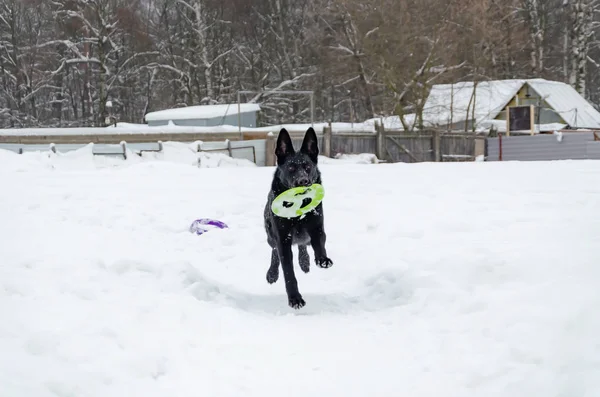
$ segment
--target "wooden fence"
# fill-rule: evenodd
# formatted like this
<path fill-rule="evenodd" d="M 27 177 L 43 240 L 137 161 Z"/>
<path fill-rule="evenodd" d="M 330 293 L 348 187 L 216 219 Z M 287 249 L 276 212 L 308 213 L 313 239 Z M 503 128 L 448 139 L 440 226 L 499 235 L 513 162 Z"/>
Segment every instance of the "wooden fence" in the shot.
<path fill-rule="evenodd" d="M 474 161 L 477 156 L 483 156 L 485 149 L 485 137 L 462 132 L 442 132 L 437 130 L 423 131 L 416 133 L 407 133 L 403 131 L 387 131 L 380 125 L 376 123 L 376 132 L 371 133 L 342 131 L 332 132 L 330 127 L 325 127 L 322 133 L 318 133 L 320 153 L 328 157 L 334 157 L 339 154 L 353 154 L 368 153 L 375 154 L 381 162 L 437 162 Z M 278 134 L 271 133 L 267 136 L 263 136 L 266 140 L 266 165 L 275 165 L 275 159 L 273 154 L 276 140 Z M 300 148 L 304 134 L 303 132 L 290 133 L 295 149 Z"/>
<path fill-rule="evenodd" d="M 423 131 L 408 133 L 401 131 L 386 131 L 380 124 L 375 123 L 375 132 L 332 131 L 330 125 L 317 132 L 319 143 L 320 153 L 328 157 L 334 157 L 339 154 L 355 154 L 368 153 L 375 154 L 381 162 L 428 162 L 473 161 L 477 156 L 484 155 L 485 137 L 461 132 Z M 199 150 L 206 151 L 222 151 L 233 157 L 241 156 L 252 160 L 258 165 L 275 165 L 275 145 L 279 131 L 245 133 L 241 136 L 238 132 L 192 133 L 157 133 L 147 134 L 135 132 L 124 132 L 111 134 L 27 135 L 13 136 L 0 134 L 0 146 L 23 152 L 23 146 L 32 147 L 51 144 L 65 147 L 70 146 L 69 150 L 91 143 L 103 145 L 118 145 L 125 142 L 140 155 L 143 150 L 156 151 L 157 142 L 191 142 L 200 141 L 205 142 Z M 295 148 L 299 149 L 303 140 L 305 131 L 289 131 Z"/>

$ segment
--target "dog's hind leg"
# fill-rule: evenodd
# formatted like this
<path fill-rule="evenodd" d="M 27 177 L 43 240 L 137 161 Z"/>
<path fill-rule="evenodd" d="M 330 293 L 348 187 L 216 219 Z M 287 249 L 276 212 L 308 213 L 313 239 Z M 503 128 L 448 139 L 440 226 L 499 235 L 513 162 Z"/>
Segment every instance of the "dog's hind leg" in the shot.
<path fill-rule="evenodd" d="M 266 275 L 266 278 L 269 284 L 273 284 L 274 283 L 278 280 L 279 274 L 279 266 L 280 262 L 279 260 L 279 256 L 276 249 L 274 247 L 272 250 L 271 261 L 271 263 Z"/>
<path fill-rule="evenodd" d="M 299 255 L 299 260 L 300 268 L 301 268 L 303 272 L 308 273 L 310 270 L 310 258 L 307 250 L 307 246 L 305 245 L 298 245 Z"/>

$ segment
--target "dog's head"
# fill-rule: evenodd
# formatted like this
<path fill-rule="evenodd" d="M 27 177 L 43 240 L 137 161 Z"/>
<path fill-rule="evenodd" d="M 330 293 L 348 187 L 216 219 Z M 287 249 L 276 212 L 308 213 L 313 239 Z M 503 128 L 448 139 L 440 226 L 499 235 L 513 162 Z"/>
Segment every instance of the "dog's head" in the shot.
<path fill-rule="evenodd" d="M 306 133 L 300 151 L 295 151 L 289 134 L 285 128 L 280 131 L 276 145 L 275 153 L 277 158 L 277 175 L 283 185 L 288 188 L 303 186 L 309 186 L 315 183 L 320 183 L 320 173 L 317 166 L 319 152 L 317 136 L 313 128 L 311 126 Z"/>

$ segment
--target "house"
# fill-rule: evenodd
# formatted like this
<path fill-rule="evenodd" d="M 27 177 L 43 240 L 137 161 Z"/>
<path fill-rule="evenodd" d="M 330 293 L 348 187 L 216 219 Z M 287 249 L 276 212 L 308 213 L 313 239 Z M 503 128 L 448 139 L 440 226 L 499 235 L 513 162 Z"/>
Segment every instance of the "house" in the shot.
<path fill-rule="evenodd" d="M 600 129 L 600 113 L 572 87 L 565 83 L 537 78 L 535 79 L 522 79 L 487 81 L 477 82 L 475 91 L 473 82 L 462 82 L 451 84 L 433 85 L 423 109 L 424 127 L 445 127 L 454 130 L 464 130 L 466 125 L 468 130 L 471 130 L 474 122 L 476 130 L 488 130 L 492 128 L 498 131 L 506 131 L 506 111 L 508 107 L 533 105 L 534 109 L 533 123 L 535 132 L 548 132 L 564 129 Z"/>
<path fill-rule="evenodd" d="M 145 119 L 149 126 L 165 126 L 171 123 L 178 126 L 194 126 L 206 127 L 226 125 L 248 127 L 257 127 L 257 113 L 261 110 L 259 104 L 249 103 L 240 104 L 240 111 L 238 116 L 238 103 L 230 104 L 204 105 L 183 107 L 150 112 L 145 115 Z M 238 117 L 242 121 L 238 124 Z"/>

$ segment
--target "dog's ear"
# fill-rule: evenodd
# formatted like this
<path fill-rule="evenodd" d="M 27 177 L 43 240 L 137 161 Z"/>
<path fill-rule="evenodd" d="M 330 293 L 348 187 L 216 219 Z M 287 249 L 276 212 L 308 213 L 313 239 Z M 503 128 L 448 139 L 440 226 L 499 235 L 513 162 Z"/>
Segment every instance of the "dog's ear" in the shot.
<path fill-rule="evenodd" d="M 285 128 L 282 128 L 279 134 L 276 145 L 275 153 L 278 160 L 278 164 L 284 164 L 286 157 L 295 153 L 292 141 L 288 132 Z"/>
<path fill-rule="evenodd" d="M 304 138 L 301 149 L 301 152 L 308 155 L 314 162 L 317 162 L 319 153 L 317 136 L 313 128 L 311 126 L 307 131 Z"/>

